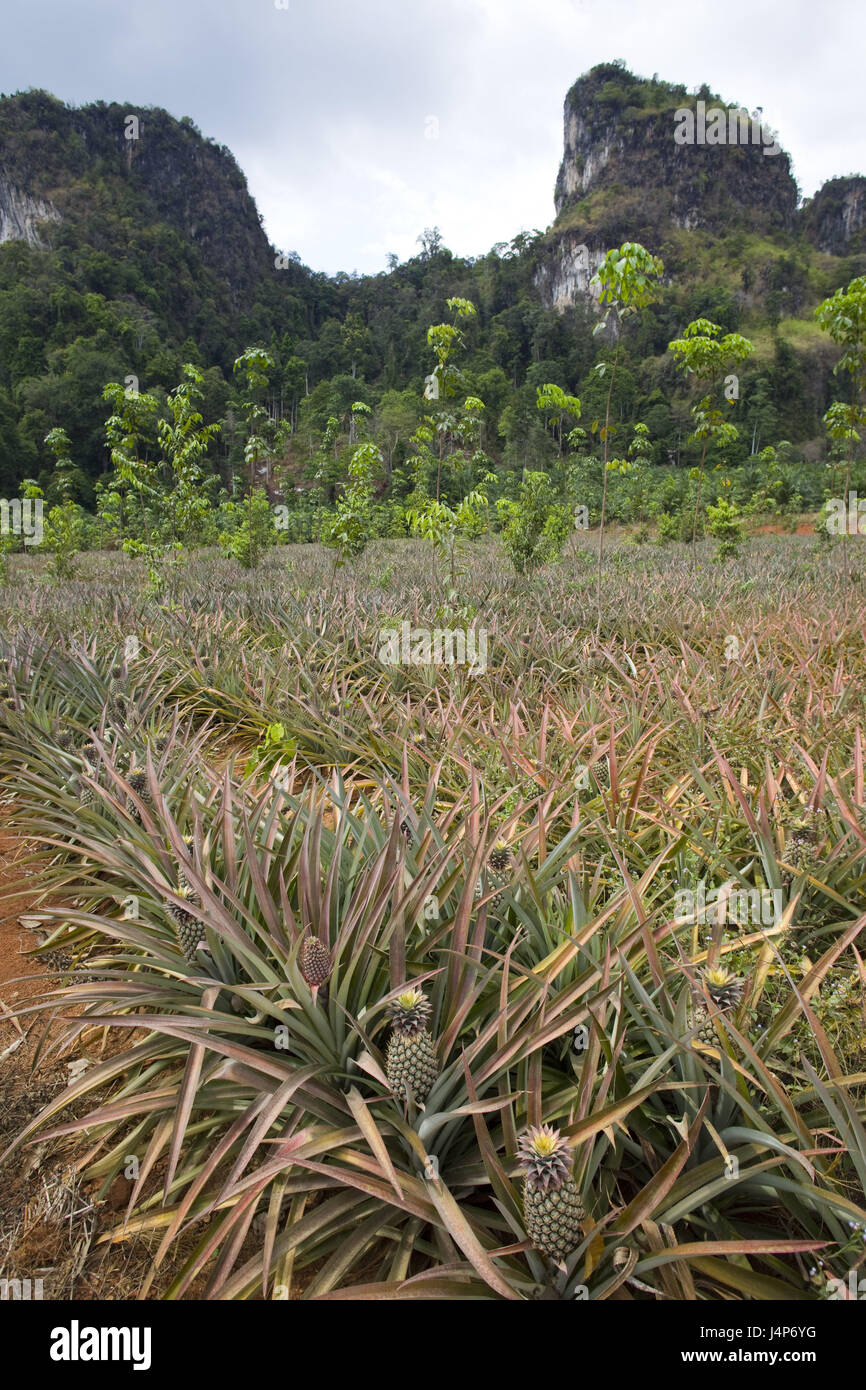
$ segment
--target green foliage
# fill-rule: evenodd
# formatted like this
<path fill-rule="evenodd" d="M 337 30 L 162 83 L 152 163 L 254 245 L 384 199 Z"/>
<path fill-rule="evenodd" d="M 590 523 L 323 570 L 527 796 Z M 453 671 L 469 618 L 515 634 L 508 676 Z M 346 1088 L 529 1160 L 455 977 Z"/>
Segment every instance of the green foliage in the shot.
<path fill-rule="evenodd" d="M 527 472 L 519 485 L 517 500 L 500 499 L 496 506 L 504 522 L 501 534 L 502 544 L 511 563 L 518 574 L 529 575 L 559 557 L 571 529 L 571 522 L 567 509 L 558 504 L 555 493 L 546 474 L 539 472 Z"/>
<path fill-rule="evenodd" d="M 52 572 L 57 580 L 67 580 L 74 577 L 74 561 L 81 549 L 84 530 L 84 520 L 80 507 L 69 498 L 60 505 L 49 509 L 44 524 L 44 547 L 52 553 Z"/>
<path fill-rule="evenodd" d="M 704 466 L 709 446 L 722 450 L 734 443 L 739 436 L 735 425 L 723 419 L 723 410 L 713 404 L 713 394 L 721 377 L 728 367 L 745 361 L 754 351 L 753 343 L 735 332 L 720 338 L 721 326 L 701 317 L 688 324 L 681 338 L 673 340 L 667 345 L 674 356 L 677 369 L 694 376 L 699 383 L 709 383 L 710 389 L 692 408 L 694 427 L 690 441 L 701 445 L 700 463 L 695 474 L 697 484 L 692 534 L 693 567 L 697 568 L 697 541 Z M 730 408 L 735 398 L 725 393 L 726 406 Z"/>
<path fill-rule="evenodd" d="M 372 486 L 375 473 L 382 463 L 381 451 L 370 440 L 355 449 L 348 467 L 349 483 L 340 496 L 335 514 L 322 525 L 321 539 L 324 544 L 336 550 L 341 564 L 362 554 L 372 537 Z"/>
<path fill-rule="evenodd" d="M 846 374 L 849 378 L 851 397 L 848 403 L 834 402 L 823 419 L 831 438 L 837 446 L 846 445 L 846 460 L 843 505 L 847 514 L 855 446 L 860 437 L 856 428 L 866 426 L 866 275 L 852 280 L 845 289 L 840 288 L 816 308 L 815 317 L 818 323 L 843 350 L 833 372 Z M 843 548 L 844 572 L 848 578 L 848 531 L 845 527 Z"/>
<path fill-rule="evenodd" d="M 241 504 L 230 501 L 224 502 L 223 517 L 230 528 L 220 533 L 220 543 L 244 569 L 252 569 L 257 567 L 266 551 L 278 542 L 273 509 L 264 488 L 256 488 L 251 490 L 245 502 Z"/>
<path fill-rule="evenodd" d="M 469 493 L 454 507 L 430 497 L 408 510 L 406 516 L 411 531 L 431 544 L 437 556 L 447 561 L 452 592 L 456 590 L 458 576 L 457 555 L 460 538 L 476 537 L 483 533 L 488 499 L 482 487 Z"/>
<path fill-rule="evenodd" d="M 742 523 L 739 510 L 735 504 L 726 498 L 719 497 L 715 506 L 709 504 L 706 509 L 709 520 L 708 532 L 719 544 L 714 558 L 720 562 L 739 554 L 742 542 Z"/>

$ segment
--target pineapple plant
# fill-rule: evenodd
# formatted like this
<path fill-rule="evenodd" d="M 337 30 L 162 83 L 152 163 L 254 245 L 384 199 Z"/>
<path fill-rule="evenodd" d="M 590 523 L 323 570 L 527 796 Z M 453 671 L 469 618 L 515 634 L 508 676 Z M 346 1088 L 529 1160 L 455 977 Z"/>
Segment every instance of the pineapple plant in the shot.
<path fill-rule="evenodd" d="M 317 936 L 312 935 L 305 938 L 301 948 L 300 959 L 300 966 L 301 972 L 308 984 L 314 988 L 321 986 L 326 982 L 330 975 L 332 968 L 331 956 L 327 949 Z"/>
<path fill-rule="evenodd" d="M 167 910 L 173 921 L 176 938 L 185 959 L 189 962 L 194 961 L 202 930 L 201 925 L 196 917 L 184 908 L 168 902 Z M 188 889 L 178 885 L 177 895 L 194 906 L 197 901 L 195 895 Z"/>
<path fill-rule="evenodd" d="M 414 826 L 409 818 L 406 817 L 401 820 L 399 827 L 400 832 L 410 847 L 416 842 L 416 831 Z"/>
<path fill-rule="evenodd" d="M 556 1262 L 560 1262 L 578 1246 L 582 1238 L 581 1223 L 587 1218 L 577 1186 L 572 1175 L 572 1159 L 567 1142 L 561 1138 L 560 1132 L 549 1124 L 543 1124 L 539 1127 L 529 1127 L 518 1139 L 518 1160 L 524 1179 L 523 1203 L 526 1232 L 534 1247 Z"/>
<path fill-rule="evenodd" d="M 439 1068 L 432 1038 L 426 1027 L 431 1013 L 431 1003 L 419 988 L 407 988 L 390 1004 L 389 1013 L 393 1026 L 388 1045 L 386 1063 L 388 1081 L 394 1093 L 402 1097 L 408 1093 L 417 1105 L 423 1106 L 438 1075 Z"/>

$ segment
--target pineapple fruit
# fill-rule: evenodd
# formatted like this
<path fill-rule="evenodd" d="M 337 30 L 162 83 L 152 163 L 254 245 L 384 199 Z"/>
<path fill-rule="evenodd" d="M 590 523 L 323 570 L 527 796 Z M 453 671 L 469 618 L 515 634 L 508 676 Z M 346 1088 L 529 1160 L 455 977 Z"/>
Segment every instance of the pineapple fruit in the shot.
<path fill-rule="evenodd" d="M 419 988 L 407 988 L 389 1005 L 389 1014 L 393 1025 L 387 1051 L 386 1065 L 388 1081 L 394 1093 L 402 1098 L 409 1094 L 417 1106 L 423 1106 L 438 1075 L 439 1068 L 432 1038 L 426 1027 L 431 1013 L 431 1003 Z"/>
<path fill-rule="evenodd" d="M 111 668 L 108 688 L 107 715 L 110 722 L 117 724 L 125 724 L 126 716 L 126 696 L 120 687 L 124 679 L 124 673 L 122 665 L 116 665 Z"/>
<path fill-rule="evenodd" d="M 329 977 L 332 969 L 332 962 L 329 952 L 317 936 L 307 936 L 302 945 L 300 955 L 300 969 L 304 978 L 311 987 L 318 987 L 324 984 Z"/>
<path fill-rule="evenodd" d="M 814 873 L 819 863 L 818 845 L 827 815 L 819 808 L 813 810 L 806 808 L 789 821 L 789 834 L 785 844 L 783 858 L 800 872 L 807 874 Z"/>
<path fill-rule="evenodd" d="M 598 787 L 603 790 L 609 790 L 611 785 L 610 776 L 610 766 L 608 757 L 604 755 L 597 760 L 591 767 L 591 771 Z"/>
<path fill-rule="evenodd" d="M 707 968 L 703 973 L 703 980 L 709 992 L 712 1001 L 720 1011 L 727 1011 L 737 1006 L 742 997 L 744 980 L 736 977 L 730 971 L 723 967 Z"/>
<path fill-rule="evenodd" d="M 184 908 L 168 903 L 167 910 L 173 921 L 175 933 L 184 958 L 189 962 L 194 961 L 202 930 L 199 920 Z M 178 896 L 192 904 L 196 904 L 196 899 L 191 890 L 178 886 Z"/>
<path fill-rule="evenodd" d="M 81 777 L 78 780 L 78 794 L 79 804 L 83 809 L 92 806 L 95 800 L 95 792 L 93 787 Z M 88 777 L 93 778 L 94 774 L 94 769 L 85 759 L 84 764 L 84 774 Z"/>
<path fill-rule="evenodd" d="M 547 1124 L 525 1130 L 518 1142 L 518 1161 L 524 1177 L 523 1205 L 526 1232 L 534 1247 L 556 1262 L 560 1262 L 578 1246 L 582 1238 L 581 1224 L 587 1217 L 572 1172 L 572 1159 L 567 1142 L 561 1139 L 559 1131 Z"/>
<path fill-rule="evenodd" d="M 512 856 L 506 841 L 498 838 L 488 857 L 488 867 L 494 872 L 503 872 L 511 865 Z"/>
<path fill-rule="evenodd" d="M 148 807 L 152 807 L 154 803 L 146 772 L 139 769 L 131 770 L 127 777 L 128 784 L 137 797 Z M 127 797 L 126 804 L 127 812 L 137 823 L 141 825 L 141 816 L 135 803 L 131 797 Z"/>
<path fill-rule="evenodd" d="M 490 902 L 490 907 L 497 912 L 501 911 L 505 902 L 505 889 L 507 882 L 507 872 L 512 863 L 512 855 L 506 841 L 498 838 L 487 859 L 487 866 L 491 876 L 491 883 L 497 890 Z"/>

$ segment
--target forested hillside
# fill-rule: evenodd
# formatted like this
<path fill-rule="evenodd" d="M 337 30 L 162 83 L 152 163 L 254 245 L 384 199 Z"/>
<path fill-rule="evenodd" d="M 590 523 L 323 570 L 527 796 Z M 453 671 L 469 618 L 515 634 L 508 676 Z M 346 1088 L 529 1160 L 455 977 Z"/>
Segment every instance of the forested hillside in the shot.
<path fill-rule="evenodd" d="M 447 317 L 446 298 L 470 299 L 477 312 L 464 328 L 461 389 L 484 403 L 478 443 L 507 491 L 523 468 L 557 469 L 563 444 L 537 407 L 537 389 L 550 381 L 581 399 L 586 430 L 603 411 L 606 385 L 592 370 L 611 350 L 611 335 L 592 336 L 599 312 L 588 280 L 610 246 L 637 239 L 664 262 L 663 293 L 623 340 L 612 401 L 613 419 L 648 426 L 651 463 L 676 469 L 693 461 L 688 383 L 677 373 L 666 344 L 700 316 L 749 337 L 755 350 L 743 369 L 731 417 L 739 432 L 724 461 L 734 467 L 783 440 L 791 446 L 786 457 L 816 461 L 826 451 L 821 418 L 832 397 L 834 350 L 811 317 L 816 303 L 864 269 L 862 179 L 835 179 L 801 211 L 785 152 L 768 159 L 761 148 L 680 148 L 672 138 L 675 108 L 721 99 L 661 81 L 639 79 L 615 62 L 599 66 L 579 80 L 565 98 L 565 151 L 556 183 L 557 218 L 546 231 L 520 232 L 473 259 L 453 256 L 437 228 L 424 231 L 417 256 L 376 276 L 320 275 L 268 243 L 242 173 L 228 150 L 206 139 L 189 118 L 101 103 L 72 110 L 42 91 L 0 99 L 0 489 L 10 494 L 24 478 L 36 479 L 50 502 L 59 498 L 46 434 L 59 425 L 69 434 L 73 498 L 92 511 L 97 481 L 111 472 L 102 393 L 106 381 L 127 382 L 163 401 L 188 361 L 203 370 L 202 414 L 224 426 L 208 447 L 207 466 L 232 496 L 244 483 L 242 411 L 231 364 L 250 344 L 267 348 L 272 360 L 265 402 L 272 418 L 288 422 L 280 458 L 267 474 L 273 496 L 311 487 L 325 449 L 333 458 L 325 501 L 345 474 L 352 403 L 371 407 L 371 430 L 386 463 L 376 483 L 379 496 L 405 496 L 425 377 L 433 365 L 426 330 Z M 446 495 L 466 481 L 447 475 L 441 481 Z"/>

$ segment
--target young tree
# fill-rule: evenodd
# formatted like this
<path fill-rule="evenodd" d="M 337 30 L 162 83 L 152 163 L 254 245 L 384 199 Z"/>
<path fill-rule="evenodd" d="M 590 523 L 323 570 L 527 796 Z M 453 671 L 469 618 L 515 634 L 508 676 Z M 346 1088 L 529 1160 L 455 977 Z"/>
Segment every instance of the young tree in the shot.
<path fill-rule="evenodd" d="M 475 308 L 471 301 L 454 296 L 445 302 L 453 313 L 455 322 L 429 326 L 426 340 L 434 352 L 436 363 L 426 382 L 425 397 L 434 406 L 424 422 L 438 441 L 438 454 L 436 478 L 436 502 L 440 500 L 443 461 L 453 453 L 465 453 L 468 446 L 478 442 L 484 405 L 477 397 L 466 396 L 462 410 L 449 407 L 448 402 L 457 396 L 463 384 L 463 376 L 454 359 L 466 341 L 458 322 L 475 316 Z M 415 438 L 422 437 L 419 430 Z"/>
<path fill-rule="evenodd" d="M 527 471 L 519 485 L 517 500 L 501 499 L 497 502 L 497 510 L 505 519 L 502 535 L 503 546 L 517 574 L 530 575 L 543 565 L 555 560 L 560 554 L 571 529 L 567 509 L 558 503 L 556 494 L 546 473 L 538 471 Z"/>
<path fill-rule="evenodd" d="M 537 388 L 537 408 L 545 413 L 545 421 L 553 426 L 557 437 L 559 453 L 562 454 L 563 444 L 563 419 L 570 416 L 576 424 L 581 415 L 581 403 L 578 398 L 567 394 L 555 383 L 547 383 L 542 387 Z"/>
<path fill-rule="evenodd" d="M 322 527 L 321 542 L 339 552 L 336 564 L 340 565 L 364 552 L 372 536 L 372 501 L 374 476 L 383 463 L 381 452 L 373 441 L 367 440 L 357 445 L 352 454 L 348 467 L 348 483 L 338 499 L 335 513 Z M 351 410 L 358 429 L 371 413 L 369 407 L 362 402 L 355 402 Z"/>
<path fill-rule="evenodd" d="M 203 471 L 200 462 L 211 441 L 220 431 L 220 424 L 205 425 L 196 404 L 203 394 L 203 374 L 194 364 L 186 363 L 183 368 L 184 379 L 167 397 L 168 418 L 159 419 L 157 431 L 164 462 L 170 467 L 173 478 L 173 488 L 167 500 L 173 539 L 183 541 L 196 533 L 209 508 L 207 499 L 202 492 Z"/>
<path fill-rule="evenodd" d="M 68 579 L 74 576 L 74 560 L 80 551 L 84 528 L 84 522 L 81 510 L 71 497 L 71 473 L 74 467 L 70 455 L 70 442 L 64 429 L 56 426 L 45 437 L 45 442 L 56 456 L 55 485 L 62 499 L 61 503 L 49 510 L 44 530 L 44 544 L 52 553 L 52 572 L 57 579 Z"/>
<path fill-rule="evenodd" d="M 124 550 L 128 553 L 144 553 L 154 545 L 154 520 L 161 498 L 158 471 L 153 461 L 149 459 L 146 441 L 151 434 L 159 402 L 151 395 L 131 390 L 116 382 L 109 382 L 104 386 L 103 399 L 113 404 L 113 412 L 105 422 L 105 436 L 114 472 L 110 489 L 121 497 L 120 533 Z M 136 496 L 138 518 L 132 517 L 128 499 L 130 492 Z"/>
<path fill-rule="evenodd" d="M 834 295 L 822 302 L 814 312 L 818 324 L 844 349 L 834 371 L 847 373 L 850 380 L 850 400 L 846 403 L 837 402 L 831 406 L 824 418 L 829 433 L 836 442 L 846 445 L 846 466 L 843 503 L 843 515 L 848 516 L 850 481 L 856 443 L 859 438 L 857 427 L 866 424 L 864 397 L 866 390 L 866 275 L 852 279 L 846 289 L 839 288 Z M 845 580 L 848 580 L 848 525 L 844 529 L 843 563 Z"/>
<path fill-rule="evenodd" d="M 247 425 L 247 437 L 244 449 L 244 459 L 249 471 L 246 532 L 249 539 L 249 567 L 255 567 L 259 562 L 263 535 L 260 515 L 254 516 L 254 494 L 263 491 L 258 485 L 260 468 L 264 463 L 266 480 L 269 481 L 270 469 L 275 453 L 284 441 L 289 431 L 288 422 L 273 420 L 265 406 L 261 403 L 269 385 L 269 374 L 274 368 L 274 358 L 262 348 L 248 348 L 233 364 L 234 375 L 241 380 L 244 395 L 240 405 Z M 261 497 L 257 507 L 261 511 Z"/>
<path fill-rule="evenodd" d="M 598 362 L 592 371 L 600 380 L 609 377 L 604 423 L 601 433 L 603 444 L 603 475 L 597 575 L 597 631 L 601 629 L 601 596 L 603 551 L 610 441 L 613 433 L 610 420 L 613 389 L 621 349 L 623 324 L 632 316 L 655 301 L 659 294 L 657 281 L 663 271 L 663 261 L 651 254 L 639 243 L 626 242 L 618 249 L 610 249 L 593 279 L 600 287 L 599 303 L 608 305 L 607 313 L 593 331 L 598 334 L 615 321 L 617 326 L 616 347 L 613 362 Z"/>
<path fill-rule="evenodd" d="M 488 505 L 488 499 L 483 486 L 471 491 L 453 508 L 438 500 L 428 498 L 424 505 L 409 509 L 407 517 L 411 530 L 430 542 L 436 555 L 446 558 L 449 566 L 450 586 L 449 597 L 453 603 L 457 596 L 457 551 L 461 537 L 479 533 L 483 526 L 483 514 Z M 485 484 L 493 479 L 491 474 L 484 478 Z"/>
<path fill-rule="evenodd" d="M 729 367 L 747 359 L 754 350 L 751 342 L 738 334 L 729 334 L 720 339 L 721 327 L 705 319 L 697 319 L 686 326 L 682 338 L 669 342 L 669 350 L 675 355 L 677 368 L 695 376 L 698 381 L 708 385 L 709 389 L 691 409 L 695 427 L 689 441 L 701 444 L 701 458 L 697 469 L 691 472 L 697 483 L 692 540 L 693 568 L 697 570 L 696 544 L 704 465 L 709 444 L 721 446 L 731 443 L 739 436 L 736 427 L 724 421 L 722 410 L 713 404 L 713 395 Z M 725 395 L 727 405 L 733 404 L 734 397 Z"/>

